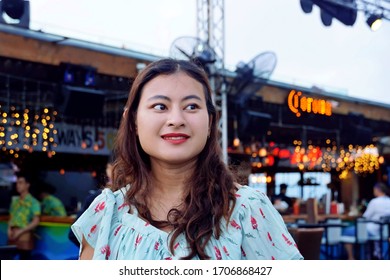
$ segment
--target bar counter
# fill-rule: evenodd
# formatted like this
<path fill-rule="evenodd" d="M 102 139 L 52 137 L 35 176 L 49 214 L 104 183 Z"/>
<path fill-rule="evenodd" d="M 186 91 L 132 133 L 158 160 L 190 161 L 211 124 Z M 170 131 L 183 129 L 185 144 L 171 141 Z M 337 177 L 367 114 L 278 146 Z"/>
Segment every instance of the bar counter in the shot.
<path fill-rule="evenodd" d="M 74 217 L 61 217 L 41 216 L 39 225 L 35 231 L 36 241 L 36 246 L 32 253 L 32 258 L 40 260 L 56 260 L 77 259 L 78 255 L 79 247 L 77 246 L 69 240 L 68 235 L 71 225 L 75 219 Z M 0 218 L 0 245 L 7 245 L 7 233 L 8 215 L 2 215 Z"/>

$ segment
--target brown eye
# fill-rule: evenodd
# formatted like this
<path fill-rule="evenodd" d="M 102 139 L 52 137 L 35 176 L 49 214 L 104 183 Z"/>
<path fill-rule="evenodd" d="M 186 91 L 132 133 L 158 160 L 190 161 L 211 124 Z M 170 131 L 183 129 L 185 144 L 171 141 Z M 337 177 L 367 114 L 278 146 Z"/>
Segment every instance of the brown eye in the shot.
<path fill-rule="evenodd" d="M 166 109 L 166 106 L 163 104 L 157 104 L 152 107 L 155 109 L 161 111 Z"/>
<path fill-rule="evenodd" d="M 196 104 L 191 104 L 189 105 L 184 109 L 189 110 L 194 110 L 199 109 L 199 106 Z"/>

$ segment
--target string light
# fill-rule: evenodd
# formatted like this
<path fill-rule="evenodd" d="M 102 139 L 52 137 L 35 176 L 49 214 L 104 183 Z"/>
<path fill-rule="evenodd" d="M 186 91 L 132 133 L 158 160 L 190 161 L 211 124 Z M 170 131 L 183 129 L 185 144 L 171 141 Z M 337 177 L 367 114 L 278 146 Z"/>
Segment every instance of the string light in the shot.
<path fill-rule="evenodd" d="M 22 149 L 31 153 L 39 147 L 42 152 L 47 152 L 49 157 L 56 155 L 54 150 L 57 146 L 54 136 L 57 132 L 55 128 L 55 121 L 57 113 L 54 109 L 47 107 L 33 111 L 27 108 L 22 109 L 15 106 L 5 106 L 0 104 L 0 144 L 1 150 L 17 158 L 19 157 L 19 153 Z"/>
<path fill-rule="evenodd" d="M 340 178 L 344 178 L 349 171 L 352 171 L 362 175 L 374 172 L 380 168 L 380 166 L 384 161 L 383 157 L 379 155 L 377 147 L 372 144 L 364 147 L 362 146 L 357 146 L 349 145 L 346 151 L 343 147 L 339 148 L 335 145 L 331 147 L 322 148 L 309 145 L 307 149 L 303 148 L 298 145 L 295 148 L 291 163 L 296 165 L 301 170 L 310 170 L 321 169 L 325 172 L 329 172 L 333 169 L 341 173 Z M 294 140 L 294 144 L 298 144 L 298 142 Z M 327 141 L 328 145 L 331 141 Z"/>

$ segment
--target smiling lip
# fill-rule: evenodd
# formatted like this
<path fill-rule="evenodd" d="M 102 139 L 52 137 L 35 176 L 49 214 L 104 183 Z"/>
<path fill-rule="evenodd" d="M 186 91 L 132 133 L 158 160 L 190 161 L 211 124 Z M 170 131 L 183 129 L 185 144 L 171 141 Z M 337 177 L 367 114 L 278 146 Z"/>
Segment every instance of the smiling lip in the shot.
<path fill-rule="evenodd" d="M 190 138 L 189 135 L 184 134 L 180 133 L 168 133 L 170 134 L 165 134 L 161 136 L 163 140 L 167 141 L 173 144 L 180 144 L 185 142 Z"/>

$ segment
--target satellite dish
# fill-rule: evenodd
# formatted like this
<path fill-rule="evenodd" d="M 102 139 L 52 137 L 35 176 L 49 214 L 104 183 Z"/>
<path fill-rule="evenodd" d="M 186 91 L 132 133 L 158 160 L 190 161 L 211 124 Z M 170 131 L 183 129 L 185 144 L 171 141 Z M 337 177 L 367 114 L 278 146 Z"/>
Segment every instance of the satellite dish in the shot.
<path fill-rule="evenodd" d="M 209 44 L 196 37 L 183 36 L 174 40 L 170 48 L 169 54 L 171 58 L 182 60 L 189 60 L 194 61 L 200 63 L 207 71 L 207 66 L 212 63 L 216 62 L 217 58 L 215 51 L 211 48 Z"/>

